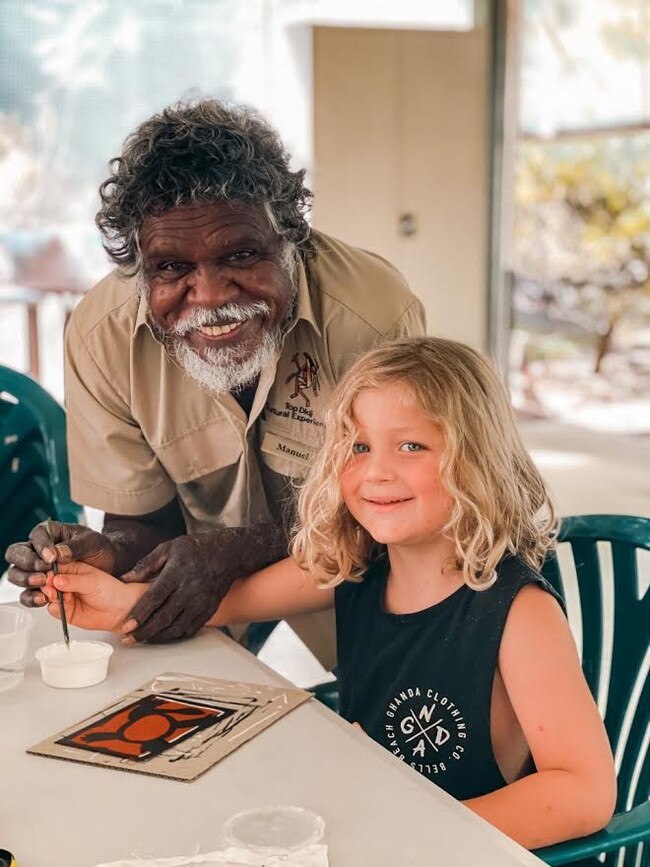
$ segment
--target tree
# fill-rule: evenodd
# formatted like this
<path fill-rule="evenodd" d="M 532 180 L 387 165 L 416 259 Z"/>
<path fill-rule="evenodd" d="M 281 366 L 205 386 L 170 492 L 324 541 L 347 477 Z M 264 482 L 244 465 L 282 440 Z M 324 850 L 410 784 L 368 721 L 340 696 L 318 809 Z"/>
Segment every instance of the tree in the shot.
<path fill-rule="evenodd" d="M 613 56 L 622 59 L 633 59 L 638 65 L 642 105 L 642 116 L 646 118 L 650 115 L 650 10 L 647 0 L 615 0 L 615 4 L 620 10 L 618 20 L 603 25 L 601 29 L 603 40 L 607 48 Z"/>
<path fill-rule="evenodd" d="M 600 372 L 604 359 L 611 348 L 617 325 L 624 315 L 645 318 L 650 312 L 650 133 L 630 137 L 620 137 L 578 143 L 522 144 L 517 172 L 516 193 L 517 273 L 544 286 L 556 300 L 554 315 L 559 326 L 580 316 L 597 337 L 595 371 Z"/>

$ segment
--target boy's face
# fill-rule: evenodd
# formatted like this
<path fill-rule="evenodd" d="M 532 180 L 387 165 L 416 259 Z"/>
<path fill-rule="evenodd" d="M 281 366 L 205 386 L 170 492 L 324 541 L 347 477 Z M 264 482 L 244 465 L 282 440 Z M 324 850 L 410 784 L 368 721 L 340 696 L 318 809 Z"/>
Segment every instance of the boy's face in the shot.
<path fill-rule="evenodd" d="M 353 457 L 341 476 L 341 491 L 349 511 L 377 542 L 389 545 L 420 545 L 439 540 L 441 530 L 449 520 L 452 502 L 441 481 L 439 463 L 445 444 L 441 429 L 424 414 L 405 385 L 396 383 L 364 390 L 353 401 L 352 414 L 357 430 Z"/>

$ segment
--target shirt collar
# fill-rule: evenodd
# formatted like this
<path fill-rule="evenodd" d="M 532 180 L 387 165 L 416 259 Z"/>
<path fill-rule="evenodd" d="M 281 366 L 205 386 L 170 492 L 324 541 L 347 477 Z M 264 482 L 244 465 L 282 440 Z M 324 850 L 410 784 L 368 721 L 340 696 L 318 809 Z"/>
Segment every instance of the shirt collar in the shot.
<path fill-rule="evenodd" d="M 142 326 L 147 326 L 151 331 L 151 327 L 148 321 L 147 314 L 147 309 L 148 305 L 146 296 L 144 292 L 140 292 L 140 295 L 137 313 L 134 326 L 133 337 L 135 337 Z"/>
<path fill-rule="evenodd" d="M 316 318 L 308 283 L 306 270 L 301 259 L 298 265 L 298 289 L 295 318 L 291 328 L 300 320 L 308 322 L 314 329 L 319 337 L 323 336 Z M 148 302 L 144 293 L 140 293 L 138 308 L 132 337 L 136 337 L 142 326 L 146 326 L 153 333 L 147 317 Z"/>
<path fill-rule="evenodd" d="M 298 289 L 294 327 L 298 320 L 302 320 L 307 321 L 314 329 L 318 336 L 322 338 L 322 332 L 316 317 L 313 301 L 311 296 L 307 277 L 307 273 L 303 262 L 300 259 L 298 267 Z"/>

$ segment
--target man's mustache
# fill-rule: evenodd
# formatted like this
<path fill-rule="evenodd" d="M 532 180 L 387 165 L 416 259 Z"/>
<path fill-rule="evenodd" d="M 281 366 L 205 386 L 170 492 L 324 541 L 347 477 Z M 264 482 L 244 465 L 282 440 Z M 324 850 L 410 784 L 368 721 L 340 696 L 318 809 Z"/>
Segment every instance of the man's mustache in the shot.
<path fill-rule="evenodd" d="M 249 305 L 240 305 L 233 303 L 229 303 L 216 308 L 198 308 L 192 311 L 188 316 L 181 319 L 164 332 L 165 336 L 175 336 L 182 337 L 190 332 L 199 328 L 244 322 L 254 318 L 268 316 L 272 313 L 268 303 L 260 301 Z"/>

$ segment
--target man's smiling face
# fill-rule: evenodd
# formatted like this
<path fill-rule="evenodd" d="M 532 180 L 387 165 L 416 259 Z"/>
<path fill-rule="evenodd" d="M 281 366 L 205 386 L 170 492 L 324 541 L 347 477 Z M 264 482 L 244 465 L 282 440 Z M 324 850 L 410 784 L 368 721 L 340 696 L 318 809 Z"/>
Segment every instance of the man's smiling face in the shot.
<path fill-rule="evenodd" d="M 281 337 L 292 309 L 296 291 L 283 259 L 283 241 L 275 232 L 261 208 L 241 201 L 180 206 L 144 221 L 139 237 L 149 301 L 149 317 L 154 330 L 163 338 L 168 348 L 190 375 L 214 391 L 228 391 L 250 383 L 269 360 Z"/>

